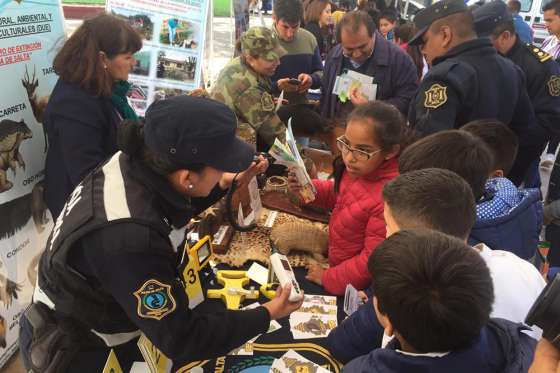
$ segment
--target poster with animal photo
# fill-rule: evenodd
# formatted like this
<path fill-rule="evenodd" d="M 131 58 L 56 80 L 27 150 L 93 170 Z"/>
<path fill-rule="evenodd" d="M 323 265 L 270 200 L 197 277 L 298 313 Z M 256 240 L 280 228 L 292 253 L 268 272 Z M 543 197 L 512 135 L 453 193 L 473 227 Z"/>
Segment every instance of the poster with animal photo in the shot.
<path fill-rule="evenodd" d="M 137 85 L 146 85 L 146 98 L 132 101 L 134 109 L 140 116 L 144 115 L 146 108 L 153 102 L 166 97 L 174 96 L 178 92 L 189 92 L 203 86 L 202 62 L 207 54 L 205 53 L 209 12 L 210 0 L 107 0 L 106 5 L 107 12 L 114 14 L 125 20 L 141 35 L 143 43 L 143 49 L 135 54 L 136 65 L 131 72 L 129 81 Z"/>
<path fill-rule="evenodd" d="M 30 302 L 37 276 L 38 261 L 52 227 L 52 219 L 46 208 L 43 197 L 44 162 L 48 145 L 43 126 L 43 113 L 57 78 L 52 67 L 53 57 L 65 39 L 62 11 L 58 0 L 0 0 L 0 78 L 2 85 L 0 92 L 0 367 L 4 365 L 17 348 L 20 315 Z"/>

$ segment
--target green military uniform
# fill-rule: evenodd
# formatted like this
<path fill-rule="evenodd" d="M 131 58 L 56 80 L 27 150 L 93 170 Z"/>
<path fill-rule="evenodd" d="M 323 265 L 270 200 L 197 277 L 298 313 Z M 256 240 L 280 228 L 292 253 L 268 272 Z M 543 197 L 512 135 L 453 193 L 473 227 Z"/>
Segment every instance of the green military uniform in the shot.
<path fill-rule="evenodd" d="M 274 143 L 275 137 L 284 142 L 286 126 L 276 114 L 270 78 L 257 73 L 238 56 L 228 63 L 220 73 L 217 80 L 210 93 L 211 98 L 223 102 L 234 111 L 238 119 L 238 135 L 251 143 L 256 143 L 258 150 L 265 151 Z M 278 44 L 278 39 L 269 29 L 262 27 L 253 27 L 241 37 L 242 52 L 247 52 L 269 60 L 274 60 L 285 54 L 285 50 Z"/>

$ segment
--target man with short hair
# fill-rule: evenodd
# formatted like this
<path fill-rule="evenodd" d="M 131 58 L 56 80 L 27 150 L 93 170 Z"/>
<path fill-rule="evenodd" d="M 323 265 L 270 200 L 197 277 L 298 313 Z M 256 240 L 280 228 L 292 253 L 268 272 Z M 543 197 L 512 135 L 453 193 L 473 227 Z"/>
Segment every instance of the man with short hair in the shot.
<path fill-rule="evenodd" d="M 526 79 L 526 88 L 534 110 L 538 125 L 532 128 L 530 134 L 526 139 L 525 151 L 519 155 L 528 159 L 518 159 L 508 176 L 518 186 L 525 180 L 525 187 L 540 187 L 540 180 L 538 170 L 538 163 L 547 141 L 554 136 L 560 135 L 560 66 L 554 61 L 550 55 L 534 45 L 524 43 L 516 32 L 513 18 L 506 5 L 501 1 L 492 1 L 472 11 L 476 30 L 479 37 L 488 37 L 498 52 L 512 61 L 524 72 Z M 525 164 L 531 164 L 527 173 L 518 167 Z"/>
<path fill-rule="evenodd" d="M 310 32 L 300 27 L 303 17 L 303 8 L 301 0 L 275 0 L 273 8 L 273 21 L 272 30 L 278 37 L 280 44 L 288 53 L 280 58 L 280 64 L 272 77 L 273 89 L 277 95 L 284 91 L 283 98 L 288 101 L 286 105 L 281 106 L 277 113 L 284 123 L 288 122 L 289 118 L 292 118 L 292 126 L 297 135 L 311 135 L 325 131 L 326 127 L 325 123 L 319 115 L 313 110 L 313 106 L 308 103 L 307 94 L 310 88 L 315 89 L 320 88 L 323 67 L 316 39 Z"/>
<path fill-rule="evenodd" d="M 521 2 L 518 0 L 508 0 L 507 6 L 511 13 L 513 19 L 515 30 L 519 37 L 523 43 L 533 43 L 533 39 L 534 33 L 532 29 L 523 19 L 519 14 L 521 10 Z"/>
<path fill-rule="evenodd" d="M 466 242 L 476 219 L 476 207 L 475 200 L 471 187 L 462 177 L 452 171 L 436 168 L 426 168 L 404 173 L 385 185 L 383 190 L 384 212 L 388 236 L 402 229 L 410 229 L 427 228 L 456 237 Z M 495 296 L 491 317 L 499 317 L 515 322 L 523 322 L 530 308 L 544 287 L 545 282 L 533 265 L 511 253 L 500 250 L 492 250 L 482 243 L 473 247 L 482 257 L 490 269 Z M 362 306 L 329 334 L 327 342 L 329 351 L 335 358 L 343 363 L 365 354 L 380 346 L 383 336 L 383 330 L 377 322 L 372 308 L 367 304 Z M 527 333 L 536 339 L 540 338 L 540 329 L 535 329 Z"/>
<path fill-rule="evenodd" d="M 560 57 L 560 0 L 554 0 L 543 6 L 544 20 L 547 28 L 550 35 L 542 44 L 542 49 L 546 52 L 550 54 L 555 60 L 559 61 Z"/>
<path fill-rule="evenodd" d="M 341 127 L 345 127 L 346 117 L 355 106 L 367 102 L 364 98 L 350 95 L 351 102 L 347 101 L 343 102 L 333 92 L 336 80 L 338 76 L 349 70 L 373 77 L 373 84 L 377 85 L 376 99 L 395 105 L 403 114 L 407 112 L 410 102 L 418 87 L 418 80 L 414 64 L 409 56 L 395 44 L 388 41 L 377 31 L 371 18 L 367 13 L 360 11 L 353 11 L 345 14 L 338 25 L 338 39 L 341 43 L 332 49 L 326 60 L 322 84 L 321 115 L 335 125 Z"/>
<path fill-rule="evenodd" d="M 415 15 L 414 22 L 418 30 L 408 45 L 421 45 L 421 50 L 431 68 L 422 81 L 409 115 L 410 126 L 421 136 L 447 129 L 458 128 L 470 121 L 478 119 L 494 118 L 509 126 L 520 138 L 519 158 L 524 159 L 522 156 L 530 141 L 525 138 L 529 127 L 536 126 L 534 112 L 525 88 L 523 73 L 517 66 L 497 53 L 488 39 L 478 39 L 474 27 L 472 15 L 463 0 L 441 0 Z M 519 174 L 524 174 L 529 167 L 530 161 L 517 166 L 522 170 Z"/>

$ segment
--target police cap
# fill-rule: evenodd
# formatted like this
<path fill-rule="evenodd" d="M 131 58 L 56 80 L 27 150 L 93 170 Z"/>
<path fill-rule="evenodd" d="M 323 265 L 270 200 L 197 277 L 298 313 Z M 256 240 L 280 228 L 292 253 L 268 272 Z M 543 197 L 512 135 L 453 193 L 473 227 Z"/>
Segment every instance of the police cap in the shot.
<path fill-rule="evenodd" d="M 498 25 L 505 22 L 512 22 L 513 20 L 512 16 L 506 4 L 502 0 L 497 0 L 485 4 L 473 10 L 472 12 L 475 24 L 476 31 L 479 37 L 484 37 L 489 36 Z"/>
<path fill-rule="evenodd" d="M 203 164 L 225 172 L 241 172 L 250 166 L 254 152 L 251 146 L 236 137 L 237 120 L 233 111 L 222 103 L 207 98 L 179 95 L 174 97 L 155 102 L 146 110 L 144 130 L 144 140 L 149 149 L 163 156 L 176 166 L 184 168 L 194 164 Z"/>
<path fill-rule="evenodd" d="M 442 0 L 422 10 L 415 15 L 414 20 L 415 27 L 417 31 L 409 42 L 409 45 L 417 45 L 422 44 L 422 37 L 434 21 L 448 16 L 457 13 L 468 11 L 468 7 L 463 0 Z"/>
<path fill-rule="evenodd" d="M 274 60 L 283 57 L 287 52 L 280 44 L 277 36 L 269 28 L 257 26 L 251 28 L 243 34 L 240 39 L 241 45 L 241 51 L 246 53 L 255 54 L 267 60 Z"/>

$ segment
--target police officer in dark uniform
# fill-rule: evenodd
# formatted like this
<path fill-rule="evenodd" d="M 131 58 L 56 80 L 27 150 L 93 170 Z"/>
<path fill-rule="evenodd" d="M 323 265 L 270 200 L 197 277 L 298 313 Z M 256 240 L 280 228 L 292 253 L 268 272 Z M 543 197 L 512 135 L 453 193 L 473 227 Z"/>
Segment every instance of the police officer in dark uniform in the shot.
<path fill-rule="evenodd" d="M 528 143 L 527 152 L 523 154 L 527 159 L 518 159 L 508 177 L 518 184 L 526 177 L 522 172 L 530 163 L 530 174 L 538 174 L 538 163 L 547 141 L 551 138 L 560 134 L 560 66 L 554 61 L 550 55 L 532 44 L 523 43 L 516 33 L 512 16 L 506 5 L 503 1 L 493 1 L 473 10 L 476 31 L 480 37 L 488 37 L 499 53 L 508 58 L 521 68 L 526 77 L 526 88 L 534 109 L 537 126 L 533 127 L 526 139 Z M 538 187 L 538 179 L 524 185 L 530 187 Z"/>
<path fill-rule="evenodd" d="M 410 41 L 408 45 L 421 45 L 422 52 L 431 68 L 422 81 L 409 113 L 409 123 L 421 137 L 441 130 L 457 128 L 472 120 L 491 118 L 497 119 L 510 126 L 520 138 L 521 148 L 528 126 L 534 125 L 535 119 L 533 109 L 525 88 L 523 72 L 510 61 L 498 55 L 488 39 L 478 39 L 474 28 L 472 15 L 463 0 L 441 0 L 415 15 L 414 22 L 418 31 Z"/>
<path fill-rule="evenodd" d="M 80 183 L 69 198 L 57 220 L 39 264 L 38 282 L 31 305 L 20 320 L 20 346 L 26 368 L 38 372 L 101 372 L 112 347 L 124 371 L 128 371 L 133 361 L 141 361 L 136 344 L 141 332 L 162 352 L 173 361 L 173 371 L 191 361 L 222 356 L 268 328 L 270 320 L 286 316 L 301 305 L 288 301 L 288 288 L 281 290 L 276 298 L 253 310 L 204 313 L 189 309 L 189 302 L 177 270 L 179 247 L 185 236 L 185 226 L 193 215 L 207 208 L 224 195 L 236 172 L 241 183 L 267 168 L 266 160 L 250 165 L 254 155 L 251 147 L 235 136 L 237 120 L 234 113 L 224 104 L 205 98 L 178 96 L 152 104 L 148 109 L 144 126 L 125 122 L 119 127 L 119 151 Z"/>

